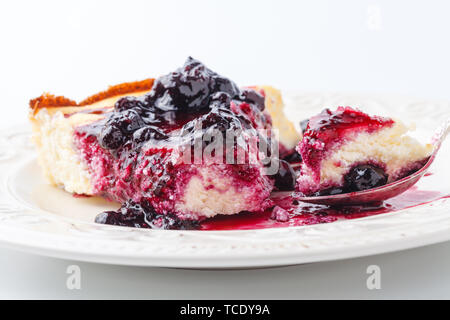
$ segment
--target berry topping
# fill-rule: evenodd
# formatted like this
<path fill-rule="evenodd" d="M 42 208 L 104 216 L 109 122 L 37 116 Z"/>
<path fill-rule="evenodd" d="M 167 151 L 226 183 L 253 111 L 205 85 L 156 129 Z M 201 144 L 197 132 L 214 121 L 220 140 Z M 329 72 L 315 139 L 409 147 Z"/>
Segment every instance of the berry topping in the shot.
<path fill-rule="evenodd" d="M 223 92 L 227 93 L 233 98 L 237 97 L 240 91 L 236 85 L 230 80 L 220 76 L 195 59 L 189 57 L 183 67 L 167 75 L 161 77 L 156 80 L 153 88 L 147 97 L 147 103 L 154 106 L 154 108 L 163 111 L 179 111 L 192 113 L 204 108 L 208 108 L 212 94 L 219 92 Z"/>
<path fill-rule="evenodd" d="M 167 135 L 154 126 L 146 126 L 141 128 L 134 132 L 133 137 L 133 142 L 136 144 L 140 144 L 147 141 L 152 140 L 164 140 L 168 138 Z"/>
<path fill-rule="evenodd" d="M 141 97 L 130 96 L 119 99 L 103 120 L 76 129 L 76 142 L 83 152 L 83 156 L 90 164 L 90 173 L 95 177 L 94 192 L 124 204 L 118 211 L 108 211 L 97 216 L 96 222 L 108 224 L 146 228 L 179 229 L 192 229 L 198 226 L 191 220 L 194 214 L 177 211 L 176 202 L 181 198 L 190 178 L 198 173 L 197 152 L 191 152 L 189 162 L 189 151 L 197 151 L 196 146 L 201 146 L 202 165 L 216 164 L 216 160 L 222 157 L 225 161 L 218 164 L 233 164 L 230 169 L 224 165 L 224 175 L 231 176 L 246 188 L 258 182 L 269 191 L 260 197 L 268 198 L 274 182 L 269 178 L 261 178 L 261 164 L 227 162 L 228 156 L 237 162 L 242 150 L 244 161 L 260 160 L 264 151 L 258 146 L 271 144 L 271 118 L 263 113 L 265 100 L 264 96 L 250 88 L 240 89 L 234 82 L 217 74 L 195 59 L 188 58 L 184 66 L 155 80 L 152 89 Z M 294 182 L 294 172 L 287 162 L 281 160 L 279 173 L 274 177 L 280 190 L 292 190 Z M 223 153 L 215 144 L 205 149 L 216 141 L 217 132 L 225 137 L 231 132 L 231 145 L 223 139 Z M 98 144 L 93 143 L 97 138 Z"/>
<path fill-rule="evenodd" d="M 117 126 L 111 124 L 107 126 L 105 126 L 102 128 L 98 139 L 101 146 L 106 149 L 116 149 L 123 145 L 124 141 L 125 141 L 125 137 L 122 132 Z"/>
<path fill-rule="evenodd" d="M 305 133 L 307 136 L 314 137 L 329 141 L 337 138 L 343 134 L 345 130 L 350 129 L 354 130 L 358 128 L 366 127 L 368 131 L 373 131 L 387 125 L 394 124 L 392 119 L 375 116 L 371 116 L 356 109 L 349 107 L 338 107 L 336 111 L 332 111 L 328 109 L 323 110 L 320 114 L 309 119 L 307 129 Z"/>
<path fill-rule="evenodd" d="M 143 126 L 144 126 L 144 122 L 138 112 L 134 109 L 130 109 L 119 113 L 114 114 L 113 116 L 108 119 L 107 125 L 111 124 L 117 127 L 127 136 Z"/>
<path fill-rule="evenodd" d="M 151 205 L 145 201 L 139 203 L 129 200 L 124 203 L 117 211 L 108 211 L 100 213 L 96 218 L 94 222 L 101 224 L 107 224 L 121 226 L 141 228 L 164 229 L 187 230 L 200 228 L 198 221 L 186 220 L 182 220 L 173 214 L 157 214 Z"/>
<path fill-rule="evenodd" d="M 278 190 L 283 191 L 287 191 L 294 190 L 295 184 L 295 173 L 293 169 L 290 164 L 286 161 L 282 160 L 279 160 L 279 169 L 276 175 L 275 176 L 275 186 Z"/>
<path fill-rule="evenodd" d="M 120 99 L 116 102 L 114 107 L 115 111 L 120 112 L 125 111 L 131 109 L 143 109 L 145 105 L 145 101 L 140 97 L 128 96 Z"/>
<path fill-rule="evenodd" d="M 140 97 L 127 96 L 117 101 L 114 107 L 114 111 L 110 113 L 103 126 L 91 126 L 85 129 L 86 134 L 97 136 L 102 147 L 106 149 L 115 150 L 125 145 L 130 141 L 139 144 L 152 140 L 174 140 L 179 133 L 185 137 L 187 133 L 193 134 L 198 128 L 203 129 L 211 127 L 222 132 L 234 128 L 239 128 L 265 127 L 267 118 L 260 112 L 264 109 L 264 97 L 253 89 L 247 88 L 240 90 L 234 82 L 213 72 L 200 62 L 192 58 L 188 58 L 184 66 L 166 75 L 156 79 L 150 92 Z M 175 130 L 182 128 L 181 132 Z M 203 122 L 200 127 L 199 121 Z"/>

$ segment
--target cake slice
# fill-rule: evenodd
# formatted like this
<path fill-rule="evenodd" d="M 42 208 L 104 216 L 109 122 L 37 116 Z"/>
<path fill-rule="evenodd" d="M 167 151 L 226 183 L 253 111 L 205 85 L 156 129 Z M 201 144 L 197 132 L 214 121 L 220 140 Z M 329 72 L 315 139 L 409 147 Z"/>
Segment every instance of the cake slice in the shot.
<path fill-rule="evenodd" d="M 140 227 L 167 228 L 193 228 L 200 220 L 220 214 L 229 215 L 244 211 L 258 212 L 272 205 L 269 197 L 276 181 L 276 174 L 267 172 L 268 165 L 261 156 L 260 150 L 255 147 L 262 143 L 270 145 L 280 139 L 280 150 L 286 155 L 292 152 L 299 135 L 283 114 L 281 97 L 278 91 L 270 87 L 238 88 L 234 82 L 215 73 L 196 60 L 189 57 L 184 66 L 167 75 L 154 79 L 116 85 L 79 103 L 63 97 L 57 97 L 47 94 L 30 101 L 33 138 L 38 150 L 38 160 L 49 182 L 74 194 L 97 195 L 123 204 L 117 212 L 107 212 L 97 216 L 97 222 Z M 210 147 L 214 144 L 203 136 L 218 132 L 224 139 L 229 132 L 240 132 L 235 142 L 220 149 Z M 199 160 L 194 151 L 199 141 L 202 152 L 209 148 L 210 154 L 202 153 Z M 278 154 L 268 154 L 269 162 L 278 161 Z M 272 127 L 272 116 L 283 126 L 278 128 Z M 234 161 L 225 161 L 230 153 Z M 246 161 L 239 161 L 238 155 L 243 156 Z"/>
<path fill-rule="evenodd" d="M 393 182 L 406 176 L 419 169 L 425 164 L 432 152 L 432 144 L 423 145 L 411 137 L 406 135 L 408 128 L 399 121 L 388 118 L 376 116 L 371 116 L 351 107 L 339 107 L 334 111 L 325 108 L 319 115 L 310 118 L 302 139 L 297 148 L 303 160 L 300 173 L 297 182 L 297 191 L 306 196 L 314 196 L 344 193 L 369 189 Z"/>

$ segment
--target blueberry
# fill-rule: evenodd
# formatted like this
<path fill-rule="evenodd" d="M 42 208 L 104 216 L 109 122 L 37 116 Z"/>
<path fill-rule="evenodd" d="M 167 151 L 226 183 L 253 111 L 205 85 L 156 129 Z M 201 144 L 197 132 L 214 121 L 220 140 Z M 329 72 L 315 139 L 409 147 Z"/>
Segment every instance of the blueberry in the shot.
<path fill-rule="evenodd" d="M 134 110 L 127 110 L 125 111 L 116 113 L 108 120 L 106 125 L 113 125 L 117 127 L 126 135 L 127 135 L 135 131 L 145 125 L 144 121 L 138 113 Z"/>
<path fill-rule="evenodd" d="M 381 186 L 387 184 L 388 176 L 383 169 L 375 166 L 366 164 L 367 165 L 359 165 L 350 170 L 350 172 L 344 177 L 345 183 L 345 187 L 350 191 L 360 191 L 369 189 Z"/>
<path fill-rule="evenodd" d="M 215 74 L 198 61 L 189 57 L 184 66 L 176 71 L 168 74 L 157 79 L 147 98 L 147 102 L 152 105 L 157 109 L 163 111 L 186 111 L 191 112 L 194 110 L 205 108 L 209 105 L 209 100 L 211 92 L 212 75 Z"/>
<path fill-rule="evenodd" d="M 241 129 L 241 125 L 239 119 L 233 114 L 227 110 L 223 110 L 219 108 L 214 108 L 213 110 L 206 114 L 201 117 L 189 122 L 183 126 L 182 130 L 182 134 L 192 133 L 197 130 L 213 129 L 224 133 L 228 130 L 233 129 Z"/>
<path fill-rule="evenodd" d="M 228 94 L 233 98 L 239 96 L 240 92 L 239 88 L 237 86 L 234 82 L 227 78 L 226 78 L 216 75 L 217 76 L 213 76 L 213 80 L 212 83 L 213 87 L 210 89 L 214 92 L 224 92 Z"/>
<path fill-rule="evenodd" d="M 217 130 L 221 132 L 225 132 L 233 126 L 235 125 L 235 119 L 232 115 L 228 115 L 224 114 L 219 111 L 213 111 L 208 114 L 202 118 L 202 124 L 204 128 L 211 128 Z"/>
<path fill-rule="evenodd" d="M 102 129 L 99 136 L 99 142 L 102 147 L 106 149 L 117 149 L 123 145 L 125 141 L 125 137 L 121 130 L 117 127 L 114 125 L 107 125 L 102 128 Z"/>
<path fill-rule="evenodd" d="M 114 223 L 109 223 L 107 222 L 111 222 L 111 218 L 113 218 L 115 214 L 115 212 L 113 211 L 108 211 L 98 214 L 95 218 L 95 223 L 104 224 L 112 224 Z"/>
<path fill-rule="evenodd" d="M 138 144 L 151 140 L 163 140 L 168 139 L 168 136 L 161 131 L 156 127 L 152 126 L 147 126 L 142 128 L 141 128 L 134 132 L 133 135 L 133 141 Z"/>
<path fill-rule="evenodd" d="M 283 191 L 287 191 L 294 190 L 295 184 L 295 173 L 293 169 L 289 163 L 283 160 L 279 160 L 279 169 L 277 173 L 274 177 L 275 179 L 275 186 L 278 190 Z"/>
<path fill-rule="evenodd" d="M 99 214 L 95 219 L 95 223 L 105 224 L 143 228 L 148 227 L 145 221 L 144 210 L 141 205 L 129 200 L 122 205 L 117 211 L 107 211 Z"/>
<path fill-rule="evenodd" d="M 298 163 L 302 161 L 302 157 L 301 156 L 298 152 L 294 151 L 294 152 L 283 158 L 283 160 L 284 160 L 290 163 Z"/>
<path fill-rule="evenodd" d="M 133 109 L 138 112 L 145 108 L 145 102 L 143 98 L 130 96 L 128 97 L 124 97 L 120 99 L 115 103 L 114 107 L 115 111 L 120 112 L 128 110 Z"/>
<path fill-rule="evenodd" d="M 231 100 L 231 95 L 225 92 L 216 92 L 216 93 L 212 95 L 211 99 L 212 103 L 213 106 L 217 106 L 217 107 L 221 106 L 223 107 L 224 106 L 229 108 L 229 107 Z"/>
<path fill-rule="evenodd" d="M 199 225 L 198 221 L 190 220 L 182 220 L 175 215 L 170 213 L 164 215 L 156 213 L 153 207 L 145 200 L 139 203 L 137 203 L 131 200 L 127 200 L 117 211 L 107 211 L 99 214 L 95 219 L 96 223 L 130 227 L 162 229 L 178 229 L 182 230 L 193 229 L 197 229 Z"/>

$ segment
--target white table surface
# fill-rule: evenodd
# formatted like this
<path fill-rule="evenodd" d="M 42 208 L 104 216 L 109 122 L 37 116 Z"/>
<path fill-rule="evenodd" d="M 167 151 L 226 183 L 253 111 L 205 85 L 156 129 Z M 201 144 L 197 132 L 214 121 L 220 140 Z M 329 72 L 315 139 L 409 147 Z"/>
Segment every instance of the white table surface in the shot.
<path fill-rule="evenodd" d="M 373 0 L 267 1 L 259 1 L 256 9 L 252 1 L 126 1 L 63 1 L 10 1 L 2 5 L 0 12 L 0 38 L 2 45 L 0 52 L 0 86 L 4 116 L 0 117 L 0 127 L 24 122 L 27 112 L 27 101 L 45 91 L 63 94 L 78 100 L 111 84 L 154 76 L 168 72 L 182 63 L 186 56 L 193 55 L 241 84 L 269 83 L 281 88 L 312 91 L 376 92 L 402 94 L 434 99 L 450 99 L 448 84 L 450 46 L 447 40 L 450 26 L 448 1 Z M 407 251 L 357 259 L 272 269 L 237 271 L 203 271 L 111 266 L 60 260 L 0 249 L 0 298 L 222 298 L 226 299 L 317 298 L 450 298 L 450 242 Z M 382 289 L 369 291 L 366 287 L 366 267 L 373 264 L 379 265 L 382 273 Z M 78 263 L 82 272 L 82 290 L 66 289 L 66 267 Z"/>
<path fill-rule="evenodd" d="M 348 299 L 450 299 L 450 242 L 399 252 L 356 259 L 259 270 L 207 271 L 157 268 L 129 267 L 95 264 L 49 258 L 0 249 L 0 298 L 36 299 Z M 378 265 L 381 270 L 381 290 L 368 290 L 366 286 L 366 270 L 369 265 Z M 67 267 L 74 264 L 81 268 L 81 290 L 66 289 Z"/>

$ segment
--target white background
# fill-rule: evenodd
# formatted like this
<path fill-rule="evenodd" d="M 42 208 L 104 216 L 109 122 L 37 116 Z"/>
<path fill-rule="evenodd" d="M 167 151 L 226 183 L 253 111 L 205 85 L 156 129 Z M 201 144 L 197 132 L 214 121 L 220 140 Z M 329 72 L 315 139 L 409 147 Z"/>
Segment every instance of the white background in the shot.
<path fill-rule="evenodd" d="M 0 2 L 0 59 L 1 127 L 25 122 L 28 100 L 46 91 L 79 100 L 112 84 L 158 76 L 180 66 L 189 54 L 201 60 L 215 70 L 233 79 L 240 85 L 271 84 L 285 90 L 393 93 L 436 99 L 450 99 L 450 46 L 449 39 L 450 25 L 448 1 L 365 0 L 265 1 L 228 0 L 224 1 L 201 0 L 179 1 L 4 1 Z M 0 251 L 0 298 L 49 297 L 221 298 L 414 297 L 450 297 L 450 276 L 446 272 L 450 267 L 449 244 L 443 244 L 396 254 L 345 261 L 279 269 L 237 272 L 207 272 L 117 267 L 82 264 L 86 280 L 83 290 L 75 293 L 65 289 L 65 268 L 70 262 Z M 384 289 L 375 293 L 365 289 L 365 267 L 374 262 L 386 267 Z"/>

